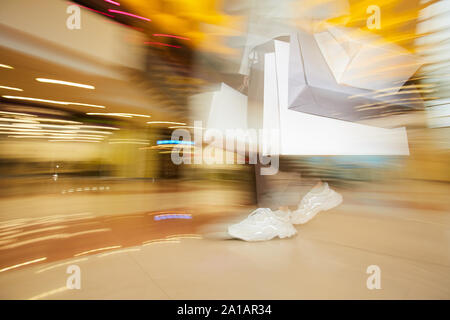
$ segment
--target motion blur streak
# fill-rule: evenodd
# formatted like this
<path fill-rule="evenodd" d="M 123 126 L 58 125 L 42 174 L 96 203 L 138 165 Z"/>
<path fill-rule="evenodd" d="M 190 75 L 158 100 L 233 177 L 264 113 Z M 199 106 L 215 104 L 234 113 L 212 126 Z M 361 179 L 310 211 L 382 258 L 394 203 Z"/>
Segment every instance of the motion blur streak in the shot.
<path fill-rule="evenodd" d="M 88 234 L 101 232 L 110 231 L 110 229 L 104 228 L 102 229 L 97 229 L 78 232 L 69 234 L 65 233 L 61 234 L 56 234 L 32 239 L 18 242 L 5 246 L 0 247 L 0 250 L 4 250 L 16 248 L 21 246 L 28 245 L 33 243 L 45 241 L 55 239 L 64 239 L 83 235 Z"/>
<path fill-rule="evenodd" d="M 61 263 L 49 266 L 50 267 L 43 268 L 36 271 L 37 274 L 40 273 L 47 271 L 64 266 L 69 265 L 67 264 L 72 264 L 80 262 L 86 261 L 89 259 L 87 258 L 82 258 L 80 259 L 75 259 L 65 263 Z"/>
<path fill-rule="evenodd" d="M 37 78 L 35 79 L 39 82 L 55 84 L 59 84 L 64 85 L 78 87 L 88 89 L 95 89 L 95 87 L 91 85 L 82 84 L 78 83 L 71 82 L 59 80 L 50 79 L 42 78 Z"/>
<path fill-rule="evenodd" d="M 17 268 L 23 266 L 39 262 L 43 261 L 47 259 L 48 258 L 45 257 L 41 258 L 29 261 L 12 266 L 1 269 L 0 268 L 0 273 L 5 271 Z"/>
<path fill-rule="evenodd" d="M 156 239 L 154 240 L 150 240 L 143 242 L 143 246 L 145 246 L 157 244 L 166 244 L 175 243 L 179 243 L 181 242 L 175 239 Z"/>
<path fill-rule="evenodd" d="M 49 0 L 0 0 L 0 295 L 0 299 L 251 299 L 450 299 L 450 40 L 450 1 L 427 0 Z M 290 237 L 255 243 L 233 238 L 227 228 L 244 220 L 257 208 L 267 208 L 284 218 Z M 344 199 L 315 208 L 329 208 L 304 225 L 289 225 L 303 199 L 313 187 L 326 184 Z M 74 265 L 80 267 L 82 290 L 66 290 L 67 268 Z M 260 222 L 265 231 L 274 229 L 267 209 L 250 215 L 253 234 Z M 369 290 L 366 285 L 368 265 L 381 267 L 381 290 Z"/>
<path fill-rule="evenodd" d="M 37 300 L 51 296 L 55 294 L 57 294 L 63 292 L 67 290 L 70 290 L 65 286 L 57 289 L 51 290 L 38 295 L 32 297 L 27 300 Z"/>
<path fill-rule="evenodd" d="M 133 249 L 127 249 L 114 251 L 106 253 L 105 253 L 98 255 L 99 258 L 108 256 L 121 253 L 136 252 L 141 250 L 139 248 L 135 248 Z"/>
<path fill-rule="evenodd" d="M 0 64 L 0 68 L 13 69 L 15 69 L 13 67 L 5 64 Z"/>
<path fill-rule="evenodd" d="M 151 122 L 147 122 L 147 124 L 172 124 L 181 125 L 183 126 L 187 124 L 185 123 L 179 122 L 163 121 L 149 121 Z"/>
<path fill-rule="evenodd" d="M 0 89 L 10 90 L 17 91 L 23 91 L 23 89 L 11 87 L 5 86 L 0 86 Z"/>
<path fill-rule="evenodd" d="M 96 252 L 101 251 L 109 250 L 119 248 L 122 246 L 118 245 L 117 246 L 113 246 L 101 248 L 94 249 L 90 250 L 75 254 L 74 256 L 78 256 L 85 255 L 87 254 Z"/>
<path fill-rule="evenodd" d="M 127 12 L 125 12 L 113 9 L 108 9 L 109 12 L 116 13 L 129 16 L 140 19 L 147 21 L 152 21 L 148 18 L 143 17 Z"/>
<path fill-rule="evenodd" d="M 119 6 L 120 6 L 120 3 L 117 2 L 112 0 L 103 0 L 105 1 L 112 4 Z"/>
<path fill-rule="evenodd" d="M 171 47 L 177 48 L 181 48 L 181 46 L 168 44 L 159 42 L 144 42 L 145 44 L 156 45 Z"/>
<path fill-rule="evenodd" d="M 65 105 L 76 105 L 93 107 L 100 108 L 105 108 L 105 106 L 90 104 L 74 102 L 57 101 L 53 100 L 44 99 L 27 97 L 16 96 L 2 95 L 3 98 L 20 100 L 31 101 L 46 103 L 56 104 Z"/>
<path fill-rule="evenodd" d="M 180 36 L 165 34 L 153 34 L 153 36 L 160 37 L 167 37 L 179 39 L 186 40 L 190 40 L 189 38 Z"/>

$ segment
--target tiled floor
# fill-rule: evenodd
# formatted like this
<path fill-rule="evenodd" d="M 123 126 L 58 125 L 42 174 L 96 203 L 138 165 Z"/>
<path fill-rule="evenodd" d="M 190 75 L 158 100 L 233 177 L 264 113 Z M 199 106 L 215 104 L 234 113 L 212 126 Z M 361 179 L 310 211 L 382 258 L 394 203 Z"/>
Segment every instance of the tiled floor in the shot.
<path fill-rule="evenodd" d="M 259 299 L 450 299 L 450 213 L 448 205 L 448 186 L 444 184 L 422 185 L 413 184 L 389 185 L 361 185 L 358 189 L 340 191 L 344 194 L 344 203 L 339 207 L 319 215 L 306 225 L 298 226 L 298 235 L 289 239 L 252 243 L 229 239 L 224 231 L 229 223 L 237 220 L 252 208 L 217 206 L 192 208 L 192 220 L 183 222 L 177 219 L 149 225 L 149 242 L 142 241 L 140 228 L 134 229 L 137 242 L 111 249 L 47 263 L 33 264 L 0 273 L 0 298 L 7 299 Z M 66 267 L 71 264 L 77 264 L 81 270 L 81 290 L 70 290 L 65 287 L 67 278 Z M 366 270 L 372 264 L 381 268 L 381 290 L 369 290 L 366 286 L 368 275 Z M 113 228 L 111 237 L 120 241 L 119 233 Z M 169 224 L 180 224 L 178 229 L 168 229 Z M 97 248 L 101 247 L 101 242 L 90 245 Z M 178 195 L 165 195 L 175 199 Z"/>

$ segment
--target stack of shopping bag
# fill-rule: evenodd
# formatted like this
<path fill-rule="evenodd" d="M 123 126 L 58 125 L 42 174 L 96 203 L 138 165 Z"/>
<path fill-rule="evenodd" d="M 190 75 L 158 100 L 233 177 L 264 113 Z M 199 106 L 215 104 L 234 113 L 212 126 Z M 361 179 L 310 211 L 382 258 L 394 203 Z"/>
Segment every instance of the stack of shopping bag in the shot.
<path fill-rule="evenodd" d="M 250 75 L 250 84 L 248 92 L 248 99 L 236 90 L 223 84 L 215 92 L 197 95 L 192 101 L 194 110 L 200 105 L 209 128 L 242 128 L 263 129 L 267 131 L 278 131 L 279 141 L 276 146 L 271 138 L 261 142 L 271 154 L 290 155 L 409 155 L 408 142 L 405 127 L 389 128 L 375 127 L 358 123 L 359 120 L 391 112 L 401 112 L 421 107 L 421 98 L 415 90 L 408 90 L 404 85 L 414 74 L 420 66 L 420 61 L 403 49 L 395 45 L 382 43 L 376 36 L 355 36 L 355 30 L 329 27 L 326 31 L 313 34 L 301 30 L 284 37 L 278 38 L 255 48 L 255 53 Z"/>

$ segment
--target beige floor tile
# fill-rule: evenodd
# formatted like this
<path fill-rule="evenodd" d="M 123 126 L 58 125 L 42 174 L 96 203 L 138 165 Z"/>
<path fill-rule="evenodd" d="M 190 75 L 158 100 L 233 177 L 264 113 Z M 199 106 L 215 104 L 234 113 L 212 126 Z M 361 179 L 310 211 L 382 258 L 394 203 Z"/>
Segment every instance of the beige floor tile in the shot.
<path fill-rule="evenodd" d="M 69 274 L 66 273 L 67 266 L 71 264 L 69 260 L 26 269 L 5 274 L 0 276 L 0 299 L 28 299 L 41 296 L 42 299 L 167 299 L 168 297 L 140 267 L 127 254 L 123 253 L 102 257 L 98 255 L 91 256 L 85 261 L 72 263 L 79 266 L 81 271 L 81 289 L 64 290 L 53 292 L 57 289 L 64 288 Z M 68 262 L 66 265 L 42 272 L 38 271 L 51 266 L 59 265 Z"/>

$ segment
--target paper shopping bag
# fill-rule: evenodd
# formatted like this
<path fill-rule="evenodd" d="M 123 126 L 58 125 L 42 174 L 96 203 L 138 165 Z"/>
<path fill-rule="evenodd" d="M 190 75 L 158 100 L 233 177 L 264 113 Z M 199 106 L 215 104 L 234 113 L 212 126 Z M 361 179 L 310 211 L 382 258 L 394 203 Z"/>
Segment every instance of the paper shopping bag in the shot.
<path fill-rule="evenodd" d="M 290 46 L 288 42 L 273 40 L 274 52 L 264 53 L 264 78 L 263 127 L 266 131 L 279 130 L 279 155 L 409 155 L 408 141 L 405 128 L 386 129 L 305 113 L 289 108 L 290 68 L 292 60 L 289 62 Z M 263 140 L 267 150 L 274 150 L 271 140 Z M 313 96 L 310 102 L 314 102 Z"/>
<path fill-rule="evenodd" d="M 422 63 L 417 57 L 398 45 L 383 41 L 382 37 L 358 29 L 329 26 L 325 31 L 313 34 L 321 53 L 334 77 L 335 81 L 339 84 L 371 90 L 384 90 L 389 89 L 390 92 L 398 92 L 405 83 L 418 69 Z"/>
<path fill-rule="evenodd" d="M 204 129 L 216 129 L 224 132 L 227 130 L 240 129 L 247 130 L 247 96 L 224 83 L 220 83 L 218 86 L 216 86 L 210 91 L 194 95 L 189 98 L 190 106 L 194 121 L 202 121 Z"/>
<path fill-rule="evenodd" d="M 336 78 L 350 81 L 346 73 L 354 75 L 356 67 L 352 67 L 352 72 L 348 73 L 352 64 L 352 57 L 362 52 L 361 45 L 350 42 L 344 51 L 335 50 L 336 58 L 328 64 L 313 34 L 301 30 L 290 36 L 289 56 L 287 59 L 289 63 L 288 90 L 289 108 L 306 113 L 348 121 L 355 121 L 377 117 L 423 108 L 421 96 L 413 90 L 403 89 L 397 89 L 401 87 L 400 83 L 393 87 L 375 90 L 353 86 L 337 82 Z M 391 81 L 398 81 L 392 78 L 380 80 L 377 74 L 371 73 L 364 68 L 362 73 L 366 81 L 361 83 L 368 87 L 369 79 L 373 79 L 377 87 L 391 86 Z M 365 50 L 361 56 L 367 55 L 370 50 Z M 358 55 L 359 62 L 355 65 L 362 64 Z"/>

